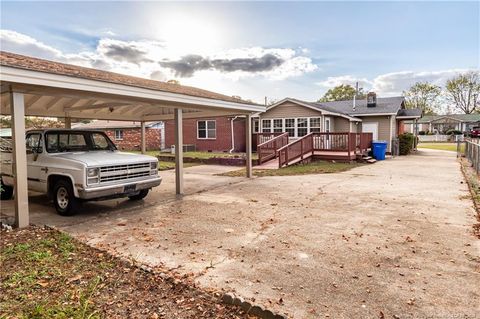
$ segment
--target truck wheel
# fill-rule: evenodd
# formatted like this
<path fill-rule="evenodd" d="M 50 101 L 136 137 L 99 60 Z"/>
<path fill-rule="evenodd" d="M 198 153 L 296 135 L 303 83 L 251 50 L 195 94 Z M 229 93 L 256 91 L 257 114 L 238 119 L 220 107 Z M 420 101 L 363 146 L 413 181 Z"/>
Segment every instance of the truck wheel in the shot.
<path fill-rule="evenodd" d="M 12 199 L 13 195 L 13 187 L 5 185 L 1 181 L 1 188 L 0 199 L 3 200 L 8 200 Z"/>
<path fill-rule="evenodd" d="M 55 183 L 53 190 L 53 197 L 54 205 L 57 213 L 63 216 L 70 216 L 75 214 L 78 208 L 78 199 L 74 195 L 73 189 L 71 183 L 65 180 L 61 179 Z"/>
<path fill-rule="evenodd" d="M 139 194 L 135 195 L 129 196 L 129 199 L 132 200 L 136 201 L 137 200 L 141 200 L 146 197 L 149 191 L 148 189 L 144 189 L 139 192 Z"/>

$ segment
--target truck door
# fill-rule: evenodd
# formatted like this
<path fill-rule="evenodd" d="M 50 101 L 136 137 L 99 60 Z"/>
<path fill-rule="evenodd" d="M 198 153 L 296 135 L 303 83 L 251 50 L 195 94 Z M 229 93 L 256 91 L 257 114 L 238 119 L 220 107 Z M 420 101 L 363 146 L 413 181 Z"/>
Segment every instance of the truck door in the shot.
<path fill-rule="evenodd" d="M 26 138 L 27 162 L 27 168 L 28 186 L 29 190 L 41 192 L 45 192 L 47 183 L 46 178 L 47 174 L 46 170 L 47 170 L 42 160 L 44 156 L 43 151 L 44 153 L 42 134 L 38 132 L 27 133 Z"/>

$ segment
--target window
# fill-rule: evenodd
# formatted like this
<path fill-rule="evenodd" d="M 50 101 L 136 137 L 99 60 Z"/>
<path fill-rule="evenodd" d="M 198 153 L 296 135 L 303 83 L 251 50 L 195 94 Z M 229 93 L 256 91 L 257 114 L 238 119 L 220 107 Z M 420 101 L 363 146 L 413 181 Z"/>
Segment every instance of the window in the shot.
<path fill-rule="evenodd" d="M 34 134 L 29 134 L 26 138 L 26 147 L 27 153 L 33 153 L 31 152 L 38 153 L 42 153 L 42 149 L 43 147 L 41 139 L 41 134 L 37 133 L 32 133 Z"/>
<path fill-rule="evenodd" d="M 291 118 L 292 119 L 285 119 L 285 133 L 286 131 L 289 135 L 289 137 L 295 137 L 295 119 Z"/>
<path fill-rule="evenodd" d="M 271 133 L 271 120 L 269 119 L 265 119 L 263 120 L 262 121 L 262 132 L 265 133 Z"/>
<path fill-rule="evenodd" d="M 46 138 L 47 142 L 47 152 L 51 153 L 60 152 L 85 151 L 89 151 L 89 148 L 86 142 L 85 137 L 83 133 L 48 133 Z"/>
<path fill-rule="evenodd" d="M 275 133 L 279 133 L 283 132 L 283 119 L 274 119 L 273 122 L 273 132 Z"/>
<path fill-rule="evenodd" d="M 112 147 L 109 142 L 107 138 L 104 134 L 97 133 L 93 133 L 92 136 L 92 138 L 93 148 L 97 150 L 108 150 L 112 149 Z"/>
<path fill-rule="evenodd" d="M 214 120 L 207 120 L 203 121 L 197 121 L 197 138 L 200 139 L 215 139 L 216 137 L 216 121 Z"/>
<path fill-rule="evenodd" d="M 310 132 L 320 132 L 321 130 L 321 118 L 310 118 Z"/>
<path fill-rule="evenodd" d="M 252 120 L 253 126 L 253 133 L 258 133 L 259 131 L 259 119 L 257 118 Z"/>
<path fill-rule="evenodd" d="M 115 140 L 123 140 L 124 135 L 123 132 L 124 134 L 123 130 L 115 130 Z"/>
<path fill-rule="evenodd" d="M 308 119 L 306 118 L 298 118 L 297 121 L 297 136 L 300 137 L 304 136 L 308 134 Z"/>

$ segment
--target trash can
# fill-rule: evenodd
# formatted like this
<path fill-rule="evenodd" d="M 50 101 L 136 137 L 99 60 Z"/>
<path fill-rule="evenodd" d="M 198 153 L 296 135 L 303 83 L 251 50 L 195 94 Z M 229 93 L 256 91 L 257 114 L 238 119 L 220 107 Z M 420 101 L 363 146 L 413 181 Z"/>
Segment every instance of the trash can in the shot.
<path fill-rule="evenodd" d="M 387 141 L 382 141 L 378 140 L 372 142 L 373 154 L 374 158 L 377 160 L 385 160 L 385 156 L 387 147 Z"/>

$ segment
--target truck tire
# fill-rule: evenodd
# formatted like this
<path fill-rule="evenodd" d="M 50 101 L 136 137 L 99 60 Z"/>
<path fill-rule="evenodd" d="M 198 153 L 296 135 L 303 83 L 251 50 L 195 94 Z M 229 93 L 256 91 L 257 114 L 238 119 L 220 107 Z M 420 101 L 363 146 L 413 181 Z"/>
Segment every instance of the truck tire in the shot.
<path fill-rule="evenodd" d="M 134 201 L 139 200 L 141 200 L 146 197 L 149 191 L 148 189 L 143 189 L 145 190 L 140 190 L 139 194 L 135 195 L 129 196 L 129 199 Z"/>
<path fill-rule="evenodd" d="M 63 216 L 71 216 L 75 214 L 78 209 L 79 201 L 74 195 L 72 184 L 68 181 L 64 179 L 59 179 L 55 184 L 53 188 L 53 192 L 52 196 L 57 213 Z"/>
<path fill-rule="evenodd" d="M 1 181 L 1 188 L 0 199 L 3 200 L 9 200 L 13 198 L 13 187 L 5 185 Z"/>

